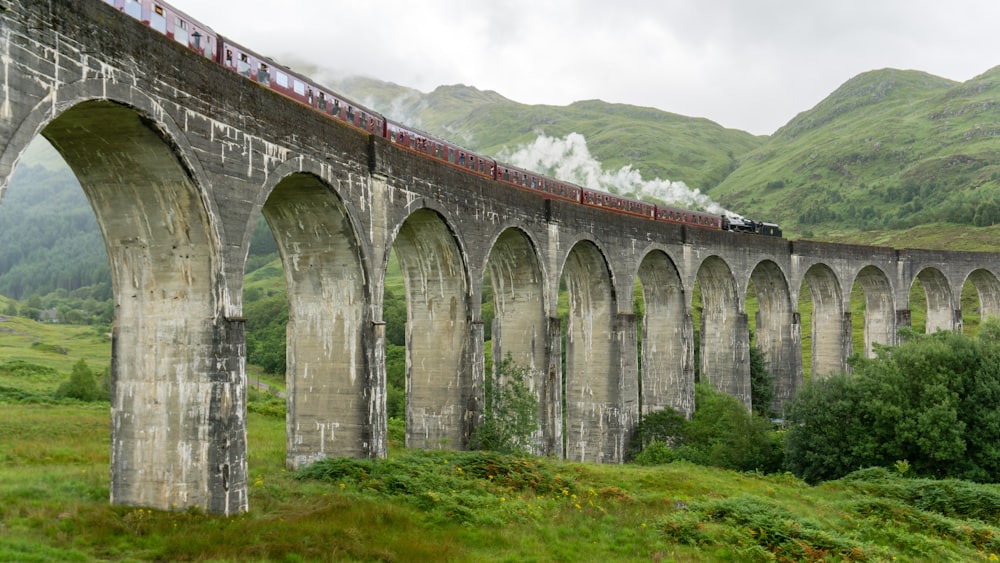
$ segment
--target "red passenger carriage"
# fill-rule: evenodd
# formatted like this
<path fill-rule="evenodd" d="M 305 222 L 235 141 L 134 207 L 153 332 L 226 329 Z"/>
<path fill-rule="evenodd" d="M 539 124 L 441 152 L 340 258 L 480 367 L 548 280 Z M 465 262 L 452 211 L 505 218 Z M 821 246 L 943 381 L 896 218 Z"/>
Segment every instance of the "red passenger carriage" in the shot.
<path fill-rule="evenodd" d="M 493 180 L 537 193 L 543 198 L 564 200 L 634 216 L 716 230 L 730 230 L 722 218 L 710 214 L 656 205 L 596 190 L 588 189 L 499 162 L 388 119 L 352 101 L 275 62 L 217 34 L 208 27 L 166 3 L 156 0 L 102 0 L 108 4 L 203 56 L 248 79 L 363 131 L 386 138 L 395 145 Z M 751 232 L 781 237 L 780 227 L 770 223 L 752 223 L 763 227 Z"/>

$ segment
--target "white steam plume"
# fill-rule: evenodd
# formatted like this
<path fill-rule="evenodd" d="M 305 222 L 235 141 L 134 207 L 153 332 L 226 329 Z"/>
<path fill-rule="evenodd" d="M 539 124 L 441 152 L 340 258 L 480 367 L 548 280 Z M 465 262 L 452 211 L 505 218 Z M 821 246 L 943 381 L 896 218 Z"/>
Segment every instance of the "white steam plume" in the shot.
<path fill-rule="evenodd" d="M 637 199 L 656 199 L 679 207 L 703 209 L 712 214 L 728 213 L 722 206 L 698 190 L 691 188 L 681 181 L 672 181 L 663 179 L 643 180 L 640 172 L 627 165 L 615 171 L 604 171 L 600 162 L 591 155 L 584 136 L 574 132 L 561 139 L 540 134 L 532 143 L 523 146 L 509 154 L 501 154 L 500 160 L 521 168 L 552 176 L 558 179 L 590 188 L 628 196 Z"/>

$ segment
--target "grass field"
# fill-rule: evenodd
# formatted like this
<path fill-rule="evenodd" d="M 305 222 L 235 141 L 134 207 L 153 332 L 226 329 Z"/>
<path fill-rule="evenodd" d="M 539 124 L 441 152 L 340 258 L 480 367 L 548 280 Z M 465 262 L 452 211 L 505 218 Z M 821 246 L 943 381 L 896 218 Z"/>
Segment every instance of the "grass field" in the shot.
<path fill-rule="evenodd" d="M 249 513 L 227 518 L 191 511 L 165 512 L 109 504 L 109 405 L 53 401 L 49 398 L 79 358 L 102 370 L 111 352 L 107 336 L 91 328 L 41 324 L 9 316 L 0 323 L 0 367 L 14 360 L 44 367 L 38 370 L 0 370 L 0 389 L 11 389 L 35 398 L 28 404 L 0 400 L 0 561 L 811 561 L 995 561 L 1000 553 L 1000 487 L 907 479 L 889 471 L 865 473 L 813 487 L 789 475 L 744 474 L 681 463 L 658 466 L 574 464 L 551 459 L 521 458 L 476 452 L 421 452 L 402 449 L 402 423 L 390 420 L 390 454 L 387 460 L 337 460 L 315 466 L 308 475 L 285 471 L 285 423 L 281 409 L 253 409 L 248 414 Z M 282 382 L 265 376 L 265 381 L 280 388 Z"/>
<path fill-rule="evenodd" d="M 994 560 L 1000 544 L 997 505 L 973 518 L 952 507 L 916 506 L 893 490 L 933 487 L 933 483 L 879 474 L 876 479 L 845 480 L 811 487 L 787 475 L 747 475 L 679 463 L 654 467 L 579 464 L 458 452 L 408 452 L 394 447 L 386 462 L 354 462 L 365 471 L 336 473 L 343 464 L 331 464 L 332 480 L 305 479 L 284 470 L 284 420 L 249 414 L 250 512 L 226 519 L 193 511 L 163 512 L 108 504 L 108 413 L 106 405 L 3 405 L 0 411 L 0 561 L 162 560 L 175 561 L 758 561 L 781 560 L 946 561 Z M 978 498 L 1000 498 L 998 488 L 974 486 Z"/>

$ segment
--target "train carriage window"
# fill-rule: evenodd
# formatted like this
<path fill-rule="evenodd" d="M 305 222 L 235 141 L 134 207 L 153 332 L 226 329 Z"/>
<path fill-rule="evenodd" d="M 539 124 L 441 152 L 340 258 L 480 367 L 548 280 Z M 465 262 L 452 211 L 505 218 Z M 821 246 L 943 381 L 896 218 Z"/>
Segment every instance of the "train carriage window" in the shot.
<path fill-rule="evenodd" d="M 166 20 L 163 7 L 158 5 L 154 5 L 154 9 L 150 16 L 150 27 L 163 34 L 166 34 Z"/>
<path fill-rule="evenodd" d="M 328 105 L 326 96 L 324 92 L 320 92 L 318 106 L 320 110 L 326 113 L 328 109 Z"/>
<path fill-rule="evenodd" d="M 189 44 L 189 23 L 179 17 L 175 17 L 174 36 L 175 41 L 183 45 L 188 46 Z"/>
<path fill-rule="evenodd" d="M 455 163 L 455 151 L 454 149 L 449 147 L 448 152 L 448 162 L 453 163 Z"/>
<path fill-rule="evenodd" d="M 459 164 L 463 166 L 466 164 L 466 156 L 464 152 L 459 152 Z"/>
<path fill-rule="evenodd" d="M 289 87 L 289 80 L 288 76 L 281 72 L 275 72 L 275 79 L 278 85 L 279 86 L 286 89 Z"/>
<path fill-rule="evenodd" d="M 237 71 L 239 74 L 249 78 L 251 73 L 250 69 L 250 65 L 247 54 L 240 54 L 240 59 L 237 65 Z"/>
<path fill-rule="evenodd" d="M 258 69 L 257 78 L 258 82 L 264 85 L 269 87 L 271 82 L 269 70 L 267 64 L 261 63 Z"/>
<path fill-rule="evenodd" d="M 341 116 L 341 112 L 340 103 L 339 99 L 334 99 L 333 107 L 332 110 L 332 114 L 337 117 L 340 118 Z"/>
<path fill-rule="evenodd" d="M 126 14 L 138 20 L 142 20 L 142 7 L 141 0 L 126 0 L 124 10 Z"/>
<path fill-rule="evenodd" d="M 304 83 L 296 79 L 293 82 L 293 91 L 300 96 L 304 96 L 306 92 Z"/>
<path fill-rule="evenodd" d="M 351 123 L 353 124 L 355 119 L 353 107 L 352 106 L 348 106 L 346 114 L 346 120 Z"/>
<path fill-rule="evenodd" d="M 196 28 L 193 36 L 196 50 L 201 53 L 207 58 L 214 60 L 216 44 L 213 36 L 208 32 L 203 33 Z"/>

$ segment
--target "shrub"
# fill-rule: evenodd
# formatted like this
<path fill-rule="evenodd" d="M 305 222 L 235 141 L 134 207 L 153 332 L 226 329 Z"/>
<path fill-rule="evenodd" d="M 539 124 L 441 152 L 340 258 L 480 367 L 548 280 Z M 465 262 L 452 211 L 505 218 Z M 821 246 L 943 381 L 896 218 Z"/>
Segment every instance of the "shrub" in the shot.
<path fill-rule="evenodd" d="M 630 448 L 633 460 L 643 464 L 665 463 L 679 459 L 702 465 L 707 465 L 735 470 L 773 472 L 781 469 L 784 442 L 780 434 L 774 432 L 768 419 L 750 413 L 740 401 L 700 383 L 696 388 L 696 410 L 691 420 L 687 420 L 677 411 L 666 409 L 645 416 L 638 426 Z"/>
<path fill-rule="evenodd" d="M 60 385 L 56 392 L 56 398 L 69 398 L 87 402 L 104 400 L 108 400 L 109 398 L 98 385 L 93 373 L 87 365 L 85 360 L 81 359 L 73 366 L 69 381 Z"/>

